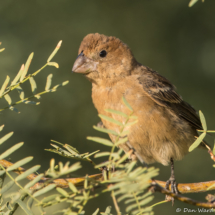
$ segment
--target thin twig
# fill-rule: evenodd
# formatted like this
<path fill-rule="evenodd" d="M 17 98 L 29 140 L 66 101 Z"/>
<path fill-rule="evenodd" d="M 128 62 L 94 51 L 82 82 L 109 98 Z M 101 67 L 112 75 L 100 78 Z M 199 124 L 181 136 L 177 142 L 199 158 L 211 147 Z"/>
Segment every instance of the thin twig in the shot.
<path fill-rule="evenodd" d="M 117 215 L 121 215 L 120 209 L 118 205 L 117 201 L 115 197 L 114 190 L 112 190 L 111 195 L 111 196 L 113 200 L 114 205 L 117 213 Z"/>
<path fill-rule="evenodd" d="M 210 147 L 210 145 L 209 147 L 206 143 L 205 146 L 208 150 L 208 152 L 210 155 L 212 160 L 215 161 L 215 156 L 212 151 Z"/>

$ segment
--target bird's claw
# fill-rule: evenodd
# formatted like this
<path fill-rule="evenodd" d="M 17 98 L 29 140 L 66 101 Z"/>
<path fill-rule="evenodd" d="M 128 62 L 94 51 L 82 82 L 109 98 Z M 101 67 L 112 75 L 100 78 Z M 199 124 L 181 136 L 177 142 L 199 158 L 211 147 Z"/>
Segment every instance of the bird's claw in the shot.
<path fill-rule="evenodd" d="M 177 184 L 175 178 L 171 177 L 170 178 L 166 183 L 165 189 L 169 190 L 169 185 L 171 185 L 171 191 L 172 193 L 177 194 L 179 193 L 177 188 Z M 167 194 L 165 199 L 168 201 L 172 201 L 172 207 L 174 204 L 174 198 L 168 195 Z"/>

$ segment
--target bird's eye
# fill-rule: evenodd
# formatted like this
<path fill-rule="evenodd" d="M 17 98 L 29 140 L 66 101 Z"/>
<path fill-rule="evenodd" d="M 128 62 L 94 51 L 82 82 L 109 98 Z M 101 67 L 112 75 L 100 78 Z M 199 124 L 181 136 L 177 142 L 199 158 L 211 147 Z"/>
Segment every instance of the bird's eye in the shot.
<path fill-rule="evenodd" d="M 107 52 L 104 50 L 103 50 L 99 53 L 100 57 L 104 58 L 105 56 L 106 58 Z"/>

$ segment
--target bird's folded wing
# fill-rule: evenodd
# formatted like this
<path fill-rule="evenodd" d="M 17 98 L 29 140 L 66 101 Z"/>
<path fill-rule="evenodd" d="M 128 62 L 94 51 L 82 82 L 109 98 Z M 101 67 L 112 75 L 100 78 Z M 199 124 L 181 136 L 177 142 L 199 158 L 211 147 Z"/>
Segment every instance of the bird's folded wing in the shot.
<path fill-rule="evenodd" d="M 170 109 L 176 114 L 187 121 L 193 128 L 198 129 L 202 129 L 202 126 L 199 117 L 196 112 L 194 108 L 189 105 L 189 104 L 182 100 L 181 96 L 176 92 L 174 87 L 167 79 L 160 75 L 156 72 L 148 68 L 143 70 L 144 71 L 138 79 L 143 88 L 145 94 L 147 95 L 159 105 L 164 106 Z"/>

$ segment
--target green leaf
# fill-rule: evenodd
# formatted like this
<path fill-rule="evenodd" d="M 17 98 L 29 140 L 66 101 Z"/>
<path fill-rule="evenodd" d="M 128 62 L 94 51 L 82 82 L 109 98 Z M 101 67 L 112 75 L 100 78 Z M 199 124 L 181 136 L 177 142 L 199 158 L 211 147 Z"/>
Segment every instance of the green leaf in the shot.
<path fill-rule="evenodd" d="M 88 187 L 88 176 L 85 177 L 84 185 L 84 189 L 87 189 Z"/>
<path fill-rule="evenodd" d="M 215 143 L 214 141 L 213 153 L 215 156 Z"/>
<path fill-rule="evenodd" d="M 114 144 L 110 141 L 106 139 L 97 137 L 87 137 L 88 140 L 92 140 L 92 141 L 100 143 L 104 145 L 112 147 L 113 145 Z"/>
<path fill-rule="evenodd" d="M 21 75 L 24 69 L 24 65 L 23 63 L 18 73 L 14 79 L 11 84 L 11 86 L 16 84 L 20 78 Z"/>
<path fill-rule="evenodd" d="M 97 210 L 91 215 L 97 215 L 99 211 L 99 208 L 97 208 Z"/>
<path fill-rule="evenodd" d="M 5 94 L 7 95 L 4 95 L 5 100 L 7 101 L 10 106 L 12 104 L 12 100 L 10 96 L 8 95 L 10 94 Z"/>
<path fill-rule="evenodd" d="M 145 172 L 146 172 L 146 168 L 138 167 L 136 169 L 132 171 L 129 175 L 131 177 L 136 177 L 141 174 Z M 148 170 L 149 172 L 150 174 L 150 169 Z"/>
<path fill-rule="evenodd" d="M 132 210 L 132 214 L 139 215 L 145 214 L 144 215 L 146 214 L 147 215 L 151 214 L 150 215 L 154 214 L 152 212 L 152 207 L 147 207 L 143 208 L 141 210 L 137 209 L 138 210 Z M 163 201 L 164 204 L 166 201 Z"/>
<path fill-rule="evenodd" d="M 85 156 L 82 158 L 87 158 L 93 155 L 94 154 L 95 154 L 101 150 L 97 150 L 97 151 L 91 153 L 86 155 L 87 156 Z"/>
<path fill-rule="evenodd" d="M 0 170 L 0 175 L 1 177 L 4 173 L 5 174 L 6 171 L 4 170 Z"/>
<path fill-rule="evenodd" d="M 58 198 L 59 194 L 54 194 L 47 197 L 44 197 L 41 202 L 45 204 L 46 203 L 50 202 L 56 199 L 57 196 Z"/>
<path fill-rule="evenodd" d="M 23 89 L 19 86 L 17 86 L 16 89 L 18 92 L 21 100 L 25 99 L 24 98 L 24 93 Z"/>
<path fill-rule="evenodd" d="M 1 195 L 2 194 L 8 191 L 15 183 L 14 181 L 10 181 L 4 186 L 3 187 L 0 191 Z"/>
<path fill-rule="evenodd" d="M 49 74 L 47 78 L 46 87 L 45 85 L 45 90 L 48 91 L 50 89 L 52 80 L 53 74 Z"/>
<path fill-rule="evenodd" d="M 130 105 L 127 101 L 123 95 L 122 99 L 124 104 L 132 111 L 133 111 L 132 107 Z"/>
<path fill-rule="evenodd" d="M 1 125 L 0 127 L 0 131 L 2 131 L 4 127 L 4 125 Z M 1 143 L 0 142 L 0 144 L 1 144 Z"/>
<path fill-rule="evenodd" d="M 96 158 L 101 157 L 108 156 L 112 153 L 108 152 L 100 152 L 102 153 L 97 153 L 94 157 Z"/>
<path fill-rule="evenodd" d="M 33 94 L 36 94 L 37 86 L 35 81 L 33 77 L 30 77 L 29 82 L 30 80 L 31 89 Z"/>
<path fill-rule="evenodd" d="M 140 201 L 151 195 L 152 194 L 150 191 L 141 196 L 136 197 L 136 198 L 137 199 L 133 198 L 132 198 L 128 200 L 125 201 L 125 204 L 129 204 L 129 203 L 137 201 L 135 200 L 138 199 L 136 200 Z"/>
<path fill-rule="evenodd" d="M 65 190 L 59 187 L 56 188 L 56 189 L 59 193 L 65 197 L 68 197 L 69 195 Z"/>
<path fill-rule="evenodd" d="M 121 138 L 114 144 L 117 146 L 124 143 L 128 141 L 128 137 L 124 137 L 126 138 Z"/>
<path fill-rule="evenodd" d="M 75 198 L 76 200 L 80 200 L 80 201 L 84 200 L 85 197 L 83 196 L 76 196 Z"/>
<path fill-rule="evenodd" d="M 114 160 L 116 160 L 120 159 L 120 157 L 118 153 L 111 153 L 111 157 L 114 157 Z"/>
<path fill-rule="evenodd" d="M 127 127 L 131 126 L 137 123 L 139 121 L 137 120 L 130 122 L 125 125 Z"/>
<path fill-rule="evenodd" d="M 62 86 L 64 86 L 68 84 L 70 82 L 68 81 L 64 81 L 62 84 Z"/>
<path fill-rule="evenodd" d="M 17 181 L 21 180 L 25 178 L 31 174 L 37 171 L 40 167 L 40 165 L 36 165 L 27 170 L 23 173 L 15 178 L 16 182 Z"/>
<path fill-rule="evenodd" d="M 141 206 L 145 205 L 151 201 L 153 200 L 154 196 L 148 196 L 150 197 L 146 198 L 139 202 L 139 203 Z"/>
<path fill-rule="evenodd" d="M 59 154 L 60 155 L 66 157 L 71 158 L 71 154 L 65 150 L 62 150 L 62 149 L 58 147 L 55 151 L 55 149 L 44 149 L 47 151 Z M 51 145 L 54 147 L 55 147 L 52 143 Z"/>
<path fill-rule="evenodd" d="M 63 146 L 65 145 L 57 141 L 53 140 L 50 141 L 58 144 L 62 146 Z"/>
<path fill-rule="evenodd" d="M 204 115 L 200 109 L 199 114 L 200 118 L 202 125 L 202 126 L 205 132 L 206 130 L 207 132 L 207 126 L 206 121 Z"/>
<path fill-rule="evenodd" d="M 38 191 L 33 194 L 33 197 L 36 197 L 48 192 L 49 191 L 55 188 L 56 186 L 56 184 L 49 184 L 49 185 L 42 189 Z"/>
<path fill-rule="evenodd" d="M 59 87 L 67 85 L 69 82 L 70 81 L 66 81 L 61 84 L 59 84 L 55 86 L 51 89 L 51 92 L 55 92 Z"/>
<path fill-rule="evenodd" d="M 136 116 L 132 115 L 128 117 L 131 119 L 133 119 L 137 120 L 139 118 Z"/>
<path fill-rule="evenodd" d="M 38 175 L 31 181 L 24 186 L 25 189 L 27 189 L 33 186 L 34 186 L 34 183 L 35 185 L 38 181 L 42 180 L 41 179 L 44 175 L 45 174 L 40 174 Z"/>
<path fill-rule="evenodd" d="M 105 161 L 107 162 L 103 162 L 95 166 L 96 169 L 102 167 L 110 165 L 111 161 Z"/>
<path fill-rule="evenodd" d="M 48 62 L 50 62 L 55 55 L 58 51 L 61 46 L 62 42 L 62 41 L 63 40 L 59 41 L 56 47 L 49 57 L 47 61 Z"/>
<path fill-rule="evenodd" d="M 0 139 L 0 145 L 3 143 L 12 136 L 14 132 L 11 132 L 7 134 L 1 138 Z M 4 125 L 1 126 L 2 129 L 1 130 L 3 129 Z"/>
<path fill-rule="evenodd" d="M 20 79 L 20 81 L 23 81 L 27 73 L 31 62 L 33 57 L 34 53 L 31 53 L 28 58 L 25 65 L 24 70 L 22 72 Z"/>
<path fill-rule="evenodd" d="M 100 114 L 99 113 L 99 117 L 105 120 L 118 125 L 123 126 L 123 124 L 122 123 L 118 121 L 113 119 L 113 118 Z"/>
<path fill-rule="evenodd" d="M 202 133 L 191 146 L 190 146 L 188 151 L 190 152 L 200 145 L 200 144 L 205 137 L 206 135 L 206 133 Z"/>
<path fill-rule="evenodd" d="M 15 111 L 16 113 L 20 113 L 17 108 L 13 107 L 15 106 L 11 106 L 8 108 L 12 111 Z"/>
<path fill-rule="evenodd" d="M 105 109 L 105 111 L 115 114 L 122 116 L 126 118 L 130 117 L 126 114 L 120 111 L 115 110 L 111 109 Z"/>
<path fill-rule="evenodd" d="M 53 172 L 55 171 L 55 159 L 52 158 L 50 161 L 50 171 Z"/>
<path fill-rule="evenodd" d="M 130 205 L 127 207 L 126 208 L 126 212 L 130 212 L 131 211 L 137 207 L 138 207 L 137 203 Z"/>
<path fill-rule="evenodd" d="M 57 67 L 55 68 L 59 68 L 59 67 L 58 63 L 54 62 L 48 62 L 47 65 Z"/>
<path fill-rule="evenodd" d="M 196 3 L 197 3 L 198 0 L 192 0 L 190 1 L 188 6 L 191 7 Z"/>
<path fill-rule="evenodd" d="M 64 170 L 61 171 L 61 174 L 67 174 L 75 171 L 81 168 L 81 163 L 80 162 L 76 162 L 76 163 L 69 167 L 68 169 Z"/>
<path fill-rule="evenodd" d="M 125 161 L 129 156 L 129 154 L 127 153 L 125 154 L 117 161 L 116 165 L 118 165 Z"/>
<path fill-rule="evenodd" d="M 68 184 L 70 189 L 75 193 L 79 192 L 78 191 L 74 184 L 70 182 Z"/>
<path fill-rule="evenodd" d="M 30 197 L 27 202 L 27 206 L 29 210 L 31 209 L 34 199 Z"/>
<path fill-rule="evenodd" d="M 23 198 L 21 197 L 22 195 L 23 193 L 24 195 L 24 191 L 20 190 L 19 192 L 9 193 L 9 192 L 6 194 L 5 195 L 6 197 L 10 197 L 11 198 L 11 202 L 14 202 L 12 203 L 16 202 L 16 200 Z M 11 205 L 7 208 L 11 207 L 12 209 L 12 205 Z"/>
<path fill-rule="evenodd" d="M 24 143 L 25 142 L 21 142 L 19 143 L 18 143 L 10 148 L 0 155 L 0 160 L 1 160 L 8 156 L 14 152 L 21 147 Z"/>
<path fill-rule="evenodd" d="M 31 101 L 25 100 L 21 101 L 26 104 L 39 105 L 41 103 L 39 102 Z"/>
<path fill-rule="evenodd" d="M 112 207 L 110 206 L 108 206 L 105 211 L 105 212 L 100 214 L 105 215 L 111 215 L 111 212 L 110 214 Z"/>
<path fill-rule="evenodd" d="M 0 96 L 2 96 L 10 80 L 10 77 L 8 76 L 7 75 L 6 79 L 3 84 L 0 91 Z"/>
<path fill-rule="evenodd" d="M 119 202 L 120 202 L 125 199 L 130 198 L 132 198 L 134 196 L 130 194 L 125 194 L 121 196 L 116 200 Z"/>
<path fill-rule="evenodd" d="M 33 212 L 32 211 L 28 209 L 27 205 L 22 201 L 19 199 L 15 201 L 17 202 L 15 203 L 18 203 L 21 208 L 22 208 L 25 213 L 29 215 L 33 215 Z"/>
<path fill-rule="evenodd" d="M 35 94 L 34 98 L 35 96 L 37 99 L 41 99 L 41 96 L 39 94 Z"/>
<path fill-rule="evenodd" d="M 124 137 L 128 135 L 129 134 L 129 130 L 124 130 L 121 134 L 120 132 L 120 137 Z M 127 126 L 127 125 L 128 124 L 124 125 Z"/>
<path fill-rule="evenodd" d="M 118 133 L 116 131 L 104 128 L 96 127 L 98 126 L 93 126 L 94 129 L 104 133 L 112 134 L 118 136 Z"/>
<path fill-rule="evenodd" d="M 136 165 L 137 161 L 133 160 L 135 161 L 130 162 L 127 167 L 127 171 L 126 172 L 127 174 L 131 172 L 135 165 Z"/>
<path fill-rule="evenodd" d="M 22 166 L 27 163 L 31 161 L 33 158 L 32 156 L 28 157 L 27 157 L 21 160 L 20 160 L 7 168 L 7 171 L 10 171 L 15 169 L 21 166 Z"/>
<path fill-rule="evenodd" d="M 79 155 L 79 153 L 76 148 L 75 148 L 68 144 L 66 144 L 62 146 L 67 149 L 71 154 L 75 155 Z"/>

